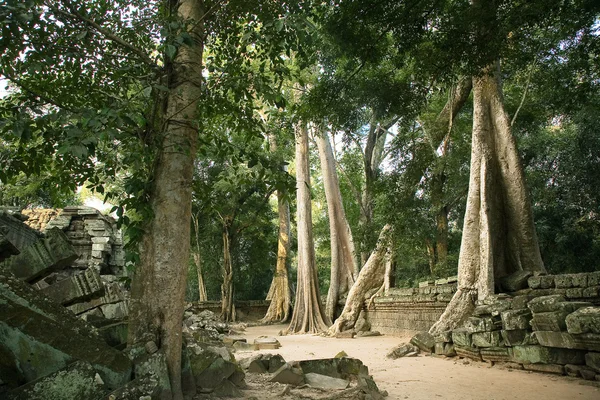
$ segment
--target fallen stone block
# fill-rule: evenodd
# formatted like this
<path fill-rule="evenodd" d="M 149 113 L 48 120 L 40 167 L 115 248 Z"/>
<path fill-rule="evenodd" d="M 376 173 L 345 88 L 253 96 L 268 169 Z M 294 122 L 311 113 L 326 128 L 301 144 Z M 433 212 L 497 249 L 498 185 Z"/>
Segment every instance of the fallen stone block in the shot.
<path fill-rule="evenodd" d="M 533 317 L 531 321 L 531 325 L 534 331 L 566 331 L 567 329 L 565 320 L 568 314 L 567 312 L 563 311 L 555 311 L 553 312 L 544 312 L 536 313 Z"/>
<path fill-rule="evenodd" d="M 454 349 L 454 345 L 451 343 L 436 342 L 434 350 L 435 355 L 440 355 L 449 357 L 453 357 L 457 355 Z"/>
<path fill-rule="evenodd" d="M 534 364 L 538 363 L 549 364 L 585 364 L 585 351 L 568 349 L 539 346 L 512 346 L 512 361 L 524 364 Z"/>
<path fill-rule="evenodd" d="M 348 330 L 346 331 L 338 332 L 335 334 L 335 338 L 346 339 L 350 338 L 350 339 L 354 338 L 354 337 L 356 333 L 352 330 Z"/>
<path fill-rule="evenodd" d="M 569 364 L 565 364 L 565 373 L 572 377 L 579 377 L 583 378 L 587 380 L 594 380 L 596 373 L 594 370 L 586 366 Z"/>
<path fill-rule="evenodd" d="M 236 370 L 236 365 L 219 357 L 208 367 L 198 375 L 195 374 L 196 382 L 197 387 L 214 389 L 222 385 L 224 381 L 228 379 Z"/>
<path fill-rule="evenodd" d="M 168 398 L 172 393 L 170 381 L 168 372 L 166 356 L 163 351 L 159 350 L 153 354 L 146 354 L 133 360 L 134 366 L 135 376 L 139 378 L 147 376 L 152 376 L 156 378 L 158 386 L 159 398 Z"/>
<path fill-rule="evenodd" d="M 227 345 L 232 345 L 236 343 L 237 342 L 242 342 L 247 343 L 247 339 L 242 337 L 236 336 L 225 336 L 223 339 L 223 343 Z"/>
<path fill-rule="evenodd" d="M 336 378 L 347 379 L 352 376 L 368 375 L 368 368 L 358 359 L 346 357 L 340 358 L 332 358 L 312 360 L 304 360 L 297 362 L 304 374 L 309 373 L 316 373 Z"/>
<path fill-rule="evenodd" d="M 500 284 L 503 289 L 508 292 L 515 292 L 519 290 L 524 289 L 528 287 L 528 278 L 533 275 L 531 271 L 521 270 L 523 271 L 518 271 L 510 275 L 500 278 L 499 281 Z"/>
<path fill-rule="evenodd" d="M 419 350 L 419 348 L 409 343 L 408 343 L 397 346 L 393 349 L 392 350 L 392 351 L 388 353 L 386 357 L 388 358 L 395 359 L 407 356 L 410 354 L 418 354 Z"/>
<path fill-rule="evenodd" d="M 467 347 L 459 346 L 455 344 L 454 348 L 456 353 L 458 357 L 470 359 L 476 361 L 482 361 L 481 355 L 480 353 L 480 349 L 471 347 Z"/>
<path fill-rule="evenodd" d="M 64 308 L 50 301 L 29 285 L 6 272 L 0 271 L 0 344 L 4 344 L 11 357 L 19 367 L 20 372 L 27 382 L 55 372 L 78 360 L 89 362 L 100 375 L 109 390 L 115 389 L 129 381 L 133 365 L 125 355 L 106 344 L 91 327 Z"/>
<path fill-rule="evenodd" d="M 574 334 L 582 334 L 587 333 L 600 334 L 600 307 L 584 307 L 586 308 L 581 308 L 570 314 L 566 318 L 566 327 L 569 333 Z"/>
<path fill-rule="evenodd" d="M 325 375 L 314 373 L 307 373 L 304 375 L 305 383 L 315 388 L 325 389 L 332 390 L 341 390 L 346 389 L 349 385 L 349 381 L 344 379 L 336 378 Z"/>
<path fill-rule="evenodd" d="M 42 238 L 21 250 L 21 253 L 6 260 L 5 265 L 12 270 L 16 277 L 29 282 L 38 278 L 52 271 L 55 271 L 63 268 L 76 260 L 78 256 L 74 251 L 69 242 L 64 232 L 58 229 L 51 229 L 46 233 L 46 237 Z"/>
<path fill-rule="evenodd" d="M 94 268 L 88 268 L 88 269 L 71 277 L 58 282 L 40 291 L 52 300 L 59 304 L 68 304 L 79 300 L 83 300 L 103 293 L 104 286 L 100 278 L 99 272 Z"/>
<path fill-rule="evenodd" d="M 509 331 L 512 330 L 525 330 L 531 328 L 529 323 L 532 317 L 532 314 L 530 310 L 526 308 L 522 309 L 503 311 L 501 314 L 502 326 L 503 330 Z"/>
<path fill-rule="evenodd" d="M 454 344 L 463 347 L 470 347 L 472 344 L 472 333 L 470 333 L 467 329 L 463 328 L 459 328 L 452 331 L 452 340 Z"/>
<path fill-rule="evenodd" d="M 566 332 L 535 331 L 535 336 L 541 345 L 550 347 L 554 347 L 572 349 L 580 349 L 594 351 L 600 351 L 600 334 L 587 334 L 573 335 Z"/>
<path fill-rule="evenodd" d="M 254 344 L 257 350 L 258 349 L 277 349 L 281 347 L 281 345 L 279 341 L 275 338 L 271 337 L 259 337 L 254 340 Z"/>
<path fill-rule="evenodd" d="M 296 386 L 302 384 L 304 381 L 304 374 L 301 368 L 296 364 L 286 363 L 278 370 L 274 374 L 270 379 L 271 382 L 276 382 L 284 384 L 288 384 Z"/>
<path fill-rule="evenodd" d="M 12 256 L 20 254 L 20 252 L 16 246 L 15 247 L 11 241 L 7 238 L 5 236 L 1 231 L 0 234 L 0 263 Z"/>
<path fill-rule="evenodd" d="M 523 364 L 524 369 L 527 370 L 536 372 L 551 373 L 555 374 L 564 375 L 565 373 L 563 365 L 555 364 Z"/>
<path fill-rule="evenodd" d="M 585 365 L 592 369 L 598 373 L 600 373 L 600 353 L 594 352 L 588 352 L 585 356 Z"/>
<path fill-rule="evenodd" d="M 489 347 L 480 349 L 481 358 L 485 361 L 494 362 L 511 362 L 511 349 L 506 347 Z"/>
<path fill-rule="evenodd" d="M 494 331 L 492 332 L 478 332 L 472 334 L 472 345 L 478 347 L 498 347 L 502 345 L 502 339 L 500 331 Z"/>
<path fill-rule="evenodd" d="M 359 331 L 356 335 L 356 337 L 368 337 L 381 336 L 381 333 L 378 331 Z"/>
<path fill-rule="evenodd" d="M 527 305 L 530 310 L 534 313 L 560 311 L 560 304 L 566 301 L 564 295 L 549 295 L 547 296 L 543 296 L 537 297 L 531 300 Z"/>
<path fill-rule="evenodd" d="M 116 282 L 105 283 L 104 284 L 104 296 L 92 298 L 88 301 L 78 302 L 71 305 L 67 306 L 69 310 L 78 315 L 90 310 L 106 304 L 111 304 L 120 302 L 125 300 L 125 293 L 121 285 Z M 103 277 L 101 274 L 101 280 Z"/>
<path fill-rule="evenodd" d="M 98 398 L 104 394 L 106 390 L 104 383 L 94 368 L 88 362 L 80 361 L 76 361 L 65 368 L 43 377 L 28 383 L 8 393 L 8 400 L 44 400 L 53 399 L 70 400 L 93 399 Z"/>
<path fill-rule="evenodd" d="M 489 315 L 496 316 L 505 311 L 511 309 L 512 303 L 512 298 L 507 299 L 498 299 L 494 301 L 489 304 L 485 304 L 477 305 L 474 310 L 473 313 L 474 316 L 484 316 Z"/>
<path fill-rule="evenodd" d="M 410 343 L 416 346 L 422 351 L 428 352 L 432 353 L 435 345 L 435 340 L 433 336 L 429 332 L 423 331 L 417 333 L 411 338 Z"/>
<path fill-rule="evenodd" d="M 254 344 L 250 344 L 245 342 L 238 341 L 234 343 L 233 344 L 233 348 L 238 351 L 248 351 L 255 350 L 255 348 Z"/>

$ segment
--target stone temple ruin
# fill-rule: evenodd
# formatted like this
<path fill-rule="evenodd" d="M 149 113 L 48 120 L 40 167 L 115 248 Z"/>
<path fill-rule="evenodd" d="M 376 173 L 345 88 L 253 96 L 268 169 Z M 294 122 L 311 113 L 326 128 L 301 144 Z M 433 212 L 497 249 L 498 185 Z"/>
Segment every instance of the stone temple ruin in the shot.
<path fill-rule="evenodd" d="M 500 362 L 511 368 L 568 375 L 591 380 L 600 380 L 600 271 L 589 273 L 532 276 L 530 272 L 518 272 L 500 282 L 504 292 L 478 301 L 473 313 L 460 328 L 434 336 L 426 332 L 443 310 L 442 305 L 450 299 L 444 286 L 456 290 L 456 285 L 424 285 L 417 289 L 399 289 L 386 297 L 376 299 L 374 307 L 366 312 L 372 326 L 386 333 L 396 333 L 402 329 L 422 330 L 410 340 L 413 346 L 403 345 L 391 352 L 390 357 L 394 358 L 421 351 L 449 357 L 455 356 L 494 364 Z M 397 322 L 392 321 L 389 316 L 394 307 L 398 313 Z"/>
<path fill-rule="evenodd" d="M 89 207 L 74 207 L 61 210 L 32 210 L 21 213 L 0 211 L 0 399 L 42 399 L 47 398 L 76 399 L 91 398 L 118 400 L 159 398 L 169 387 L 164 353 L 152 342 L 126 348 L 128 305 L 122 238 L 114 220 Z M 393 350 L 388 357 L 410 356 L 423 352 L 445 357 L 458 357 L 526 370 L 570 375 L 600 381 L 600 272 L 574 274 L 533 276 L 521 271 L 505 279 L 500 284 L 502 293 L 478 301 L 474 312 L 460 328 L 433 336 L 427 332 L 442 314 L 457 288 L 456 277 L 421 283 L 418 288 L 391 288 L 386 296 L 365 299 L 362 320 L 355 329 L 378 331 L 385 334 L 416 333 L 410 342 Z M 287 385 L 285 390 L 301 395 L 306 382 L 310 387 L 335 388 L 361 398 L 383 398 L 360 361 L 346 358 L 321 360 L 316 366 L 306 362 L 289 362 L 272 355 L 237 361 L 232 352 L 256 349 L 257 343 L 247 344 L 236 335 L 245 328 L 243 324 L 232 325 L 220 322 L 210 308 L 219 309 L 216 301 L 189 305 L 185 311 L 183 328 L 184 346 L 182 372 L 184 389 L 200 396 L 241 396 L 247 379 Z M 247 316 L 263 316 L 268 303 L 255 301 L 239 305 Z"/>

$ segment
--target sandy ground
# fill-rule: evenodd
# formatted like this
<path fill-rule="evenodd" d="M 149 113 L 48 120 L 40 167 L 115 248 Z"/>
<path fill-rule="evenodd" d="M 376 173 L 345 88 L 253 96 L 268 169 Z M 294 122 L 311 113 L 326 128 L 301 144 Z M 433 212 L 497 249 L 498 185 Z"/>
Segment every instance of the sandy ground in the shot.
<path fill-rule="evenodd" d="M 287 327 L 283 325 L 248 327 L 244 335 L 250 344 L 257 336 L 265 335 L 277 337 L 283 346 L 279 349 L 235 353 L 238 359 L 260 352 L 281 354 L 286 361 L 334 357 L 339 352 L 343 350 L 350 356 L 362 360 L 368 367 L 380 389 L 389 392 L 389 400 L 407 399 L 416 400 L 444 399 L 455 400 L 530 400 L 535 399 L 600 400 L 600 384 L 579 379 L 525 371 L 509 370 L 498 366 L 490 367 L 487 363 L 469 362 L 455 358 L 444 359 L 430 356 L 421 356 L 391 360 L 385 357 L 391 349 L 399 344 L 407 342 L 409 338 L 388 336 L 343 339 L 329 338 L 311 335 L 277 336 L 278 332 Z"/>

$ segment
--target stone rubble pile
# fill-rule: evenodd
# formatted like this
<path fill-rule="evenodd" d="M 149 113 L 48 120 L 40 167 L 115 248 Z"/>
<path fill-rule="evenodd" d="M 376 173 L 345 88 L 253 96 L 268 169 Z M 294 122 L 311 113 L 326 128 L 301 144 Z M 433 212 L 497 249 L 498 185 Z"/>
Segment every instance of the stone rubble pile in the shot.
<path fill-rule="evenodd" d="M 338 391 L 339 398 L 346 398 L 370 400 L 380 400 L 387 396 L 387 392 L 379 390 L 368 369 L 360 360 L 343 356 L 334 358 L 324 359 L 295 361 L 287 362 L 279 355 L 261 353 L 241 360 L 239 364 L 247 373 L 269 374 L 269 381 L 285 385 L 283 393 L 302 398 L 307 398 L 306 394 L 302 394 L 302 390 L 308 387 L 324 390 Z"/>
<path fill-rule="evenodd" d="M 520 272 L 501 280 L 502 287 L 516 290 L 507 294 L 493 295 L 477 302 L 472 314 L 460 328 L 434 336 L 426 332 L 420 332 L 411 339 L 411 343 L 422 351 L 449 357 L 453 356 L 492 363 L 505 363 L 509 367 L 549 373 L 566 374 L 590 380 L 600 380 L 600 276 L 600 272 L 574 274 L 533 276 L 529 273 Z M 388 357 L 405 356 L 411 352 L 409 348 L 398 347 Z"/>
<path fill-rule="evenodd" d="M 122 237 L 113 218 L 103 215 L 94 208 L 79 206 L 56 210 L 40 209 L 24 210 L 20 213 L 16 212 L 0 212 L 0 229 L 5 237 L 17 250 L 2 262 L 3 267 L 8 269 L 17 277 L 30 284 L 48 298 L 65 307 L 81 318 L 91 323 L 99 329 L 103 337 L 113 346 L 123 346 L 127 335 L 128 293 L 125 289 L 122 281 L 126 274 Z"/>

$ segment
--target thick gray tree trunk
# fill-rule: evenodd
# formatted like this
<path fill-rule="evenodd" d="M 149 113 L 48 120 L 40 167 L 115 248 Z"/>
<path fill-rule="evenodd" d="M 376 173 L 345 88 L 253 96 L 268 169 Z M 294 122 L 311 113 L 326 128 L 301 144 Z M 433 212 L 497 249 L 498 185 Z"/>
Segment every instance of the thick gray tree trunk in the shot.
<path fill-rule="evenodd" d="M 181 384 L 182 322 L 187 271 L 190 254 L 190 228 L 193 168 L 198 139 L 198 101 L 201 97 L 203 38 L 204 33 L 202 1 L 196 0 L 180 0 L 174 11 L 183 20 L 199 21 L 191 26 L 189 33 L 193 40 L 193 44 L 180 46 L 172 64 L 172 71 L 169 75 L 169 90 L 164 111 L 164 131 L 161 135 L 155 168 L 151 202 L 154 218 L 149 223 L 141 245 L 141 259 L 134 277 L 132 285 L 128 344 L 143 343 L 148 340 L 154 340 L 165 351 L 173 399 L 183 399 Z"/>
<path fill-rule="evenodd" d="M 310 175 L 308 145 L 308 133 L 305 126 L 299 123 L 296 128 L 296 170 L 298 251 L 297 286 L 295 303 L 291 321 L 286 333 L 315 333 L 325 331 L 331 323 L 325 314 L 321 303 L 318 282 L 312 228 L 312 218 L 310 188 Z"/>
<path fill-rule="evenodd" d="M 332 321 L 335 317 L 335 312 L 338 301 L 341 295 L 347 293 L 354 283 L 355 279 L 354 272 L 357 270 L 353 237 L 344 210 L 333 151 L 326 133 L 321 131 L 316 137 L 328 209 L 331 249 L 331 263 L 330 284 L 326 306 L 326 315 Z"/>
<path fill-rule="evenodd" d="M 375 250 L 371 254 L 368 260 L 360 271 L 358 278 L 350 290 L 343 311 L 332 326 L 328 329 L 328 334 L 331 335 L 353 328 L 362 310 L 367 292 L 374 288 L 381 287 L 384 281 L 386 262 L 389 257 L 390 241 L 390 225 L 385 225 L 381 232 Z"/>
<path fill-rule="evenodd" d="M 291 306 L 291 292 L 288 279 L 288 261 L 290 245 L 290 217 L 289 204 L 280 191 L 277 191 L 279 224 L 278 245 L 276 268 L 269 292 L 266 299 L 271 301 L 266 314 L 262 321 L 266 323 L 275 322 L 284 322 L 288 319 Z"/>
<path fill-rule="evenodd" d="M 431 329 L 432 333 L 454 329 L 472 312 L 475 300 L 484 298 L 493 292 L 496 279 L 520 270 L 545 271 L 539 250 L 530 201 L 526 187 L 524 173 L 517 150 L 515 139 L 511 132 L 510 121 L 504 107 L 500 83 L 499 63 L 487 68 L 481 76 L 473 79 L 474 101 L 474 113 L 470 179 L 458 270 L 458 290 L 440 319 Z"/>

